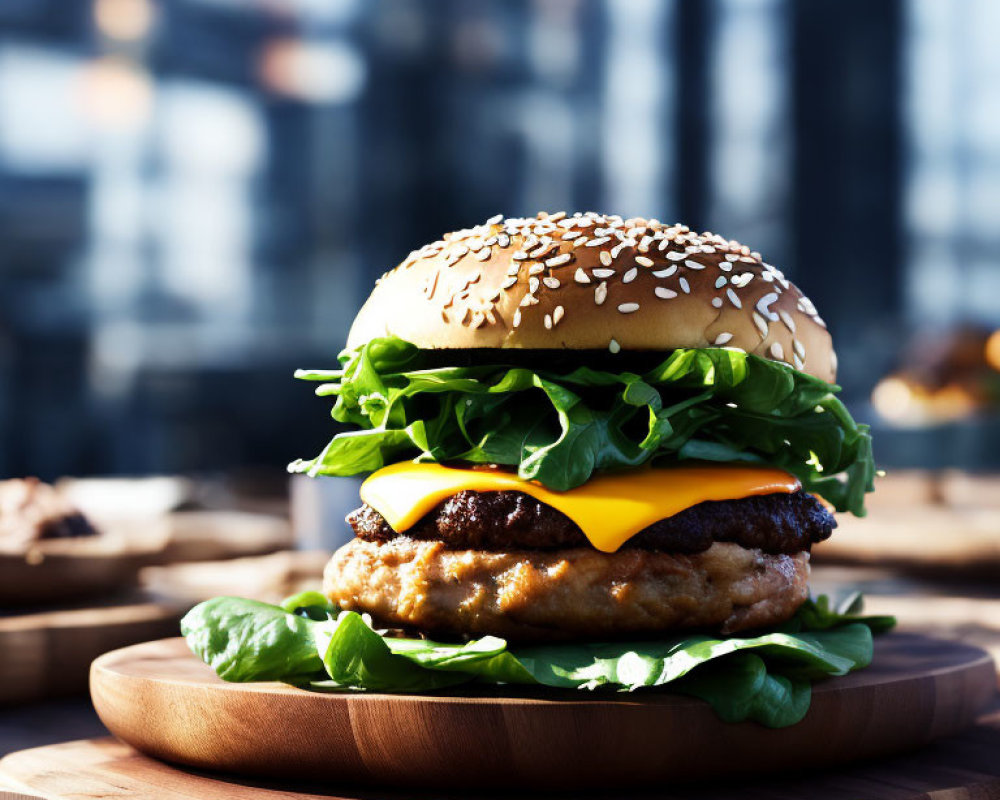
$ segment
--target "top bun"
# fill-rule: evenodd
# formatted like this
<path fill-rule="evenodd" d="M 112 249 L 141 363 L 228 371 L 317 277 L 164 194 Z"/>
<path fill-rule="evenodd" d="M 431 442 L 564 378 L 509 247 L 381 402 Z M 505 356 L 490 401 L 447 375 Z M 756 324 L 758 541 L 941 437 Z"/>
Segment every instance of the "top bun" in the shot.
<path fill-rule="evenodd" d="M 812 303 L 775 268 L 745 246 L 711 233 L 696 234 L 685 226 L 638 218 L 559 212 L 525 219 L 496 216 L 474 228 L 453 232 L 413 253 L 399 266 L 382 276 L 351 327 L 347 347 L 354 348 L 376 337 L 397 336 L 425 349 L 468 349 L 479 348 L 656 350 L 726 346 L 781 362 L 828 382 L 836 380 L 836 359 L 830 335 Z"/>

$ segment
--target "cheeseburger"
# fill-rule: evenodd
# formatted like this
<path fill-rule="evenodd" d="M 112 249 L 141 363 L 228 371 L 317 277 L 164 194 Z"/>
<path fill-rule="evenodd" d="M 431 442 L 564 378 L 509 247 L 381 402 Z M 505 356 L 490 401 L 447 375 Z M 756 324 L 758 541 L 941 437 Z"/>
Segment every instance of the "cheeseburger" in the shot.
<path fill-rule="evenodd" d="M 830 335 L 812 303 L 777 269 L 739 242 L 648 219 L 588 214 L 541 214 L 533 218 L 491 218 L 480 226 L 447 234 L 381 277 L 353 324 L 338 371 L 301 370 L 298 377 L 319 382 L 318 394 L 335 398 L 334 418 L 345 425 L 317 458 L 294 462 L 289 469 L 315 476 L 371 473 L 361 487 L 361 505 L 346 517 L 356 537 L 334 554 L 324 573 L 324 593 L 335 608 L 369 615 L 374 625 L 449 641 L 493 635 L 511 642 L 661 637 L 686 631 L 723 635 L 774 627 L 789 620 L 808 598 L 810 548 L 836 528 L 833 510 L 861 513 L 874 473 L 868 429 L 855 423 L 835 395 L 837 362 Z"/>

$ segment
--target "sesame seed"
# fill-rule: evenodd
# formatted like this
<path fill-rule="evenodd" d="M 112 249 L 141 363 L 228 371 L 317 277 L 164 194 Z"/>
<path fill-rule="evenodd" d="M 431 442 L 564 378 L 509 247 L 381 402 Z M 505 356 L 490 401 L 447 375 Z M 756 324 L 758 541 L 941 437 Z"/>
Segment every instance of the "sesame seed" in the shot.
<path fill-rule="evenodd" d="M 805 348 L 801 341 L 797 340 L 793 340 L 793 348 L 794 352 L 798 354 L 801 358 L 805 358 Z"/>
<path fill-rule="evenodd" d="M 633 281 L 637 276 L 638 272 L 637 268 L 633 267 L 624 274 L 622 279 L 623 283 L 629 283 Z"/>
<path fill-rule="evenodd" d="M 532 294 L 525 294 L 522 298 L 519 304 L 520 307 L 525 307 L 536 304 L 540 301 Z"/>
<path fill-rule="evenodd" d="M 501 284 L 501 288 L 505 290 L 510 288 L 515 285 L 518 281 L 517 276 L 506 278 L 504 282 Z"/>
<path fill-rule="evenodd" d="M 587 246 L 593 247 L 602 245 L 610 241 L 610 237 L 606 236 L 600 236 L 590 240 Z"/>
<path fill-rule="evenodd" d="M 548 259 L 545 263 L 550 268 L 562 265 L 567 263 L 574 257 L 569 253 L 563 253 L 565 254 L 558 255 Z"/>
<path fill-rule="evenodd" d="M 686 259 L 686 253 L 674 251 L 666 253 L 666 259 L 673 261 L 680 261 Z"/>
<path fill-rule="evenodd" d="M 739 255 L 731 253 L 725 254 L 725 259 L 730 262 L 734 262 L 739 259 Z"/>
<path fill-rule="evenodd" d="M 720 289 L 727 284 L 727 278 L 724 276 L 719 276 L 716 281 L 714 285 L 716 289 Z"/>
<path fill-rule="evenodd" d="M 813 318 L 814 321 L 821 326 L 821 327 L 826 328 L 827 326 L 825 322 L 822 318 L 817 315 L 816 314 Z"/>
<path fill-rule="evenodd" d="M 645 256 L 636 256 L 635 260 L 637 264 L 647 267 L 653 267 L 653 261 L 649 258 Z"/>
<path fill-rule="evenodd" d="M 677 270 L 677 264 L 669 266 L 663 269 L 652 272 L 652 276 L 659 278 L 666 278 L 672 276 Z"/>
<path fill-rule="evenodd" d="M 574 280 L 578 283 L 583 284 L 587 284 L 592 283 L 590 279 L 582 268 L 577 268 L 577 269 L 574 275 Z"/>
<path fill-rule="evenodd" d="M 779 321 L 778 315 L 770 309 L 770 305 L 774 303 L 778 298 L 778 293 L 772 292 L 761 297 L 756 304 L 756 308 L 758 312 L 772 322 Z"/>
<path fill-rule="evenodd" d="M 733 334 L 728 332 L 721 332 L 715 339 L 713 343 L 716 346 L 721 346 L 726 344 L 733 339 Z"/>
<path fill-rule="evenodd" d="M 605 302 L 607 295 L 607 283 L 602 281 L 595 289 L 595 302 L 598 306 Z"/>
<path fill-rule="evenodd" d="M 592 274 L 599 279 L 603 279 L 611 277 L 615 274 L 615 270 L 606 268 L 596 268 L 592 270 Z"/>
<path fill-rule="evenodd" d="M 497 242 L 502 248 L 506 248 L 510 246 L 511 240 L 509 235 L 505 233 L 502 233 L 497 236 Z"/>
<path fill-rule="evenodd" d="M 624 245 L 624 242 L 614 246 L 610 251 L 610 255 L 613 259 L 619 256 L 620 252 Z"/>
<path fill-rule="evenodd" d="M 520 309 L 516 309 L 513 318 L 513 327 L 518 327 L 521 321 L 521 313 Z"/>
<path fill-rule="evenodd" d="M 486 320 L 484 312 L 476 312 L 472 318 L 472 325 L 474 328 L 478 328 L 482 326 Z"/>
<path fill-rule="evenodd" d="M 686 278 L 682 277 L 679 280 L 680 287 L 685 294 L 690 294 L 690 286 Z"/>
<path fill-rule="evenodd" d="M 804 368 L 804 362 L 802 358 L 800 358 L 798 354 L 793 354 L 793 363 L 796 369 L 801 370 Z"/>
<path fill-rule="evenodd" d="M 721 308 L 723 304 L 722 297 L 714 297 L 711 302 L 712 306 L 716 308 Z"/>
<path fill-rule="evenodd" d="M 564 233 L 560 238 L 567 241 L 577 238 L 582 235 L 582 232 L 570 230 Z"/>
<path fill-rule="evenodd" d="M 588 240 L 586 236 L 581 236 L 573 240 L 572 246 L 575 250 L 577 247 L 584 246 L 588 244 Z"/>
<path fill-rule="evenodd" d="M 720 270 L 726 272 L 730 272 L 732 269 L 732 264 L 728 262 L 720 262 L 718 265 Z"/>
<path fill-rule="evenodd" d="M 514 263 L 509 266 L 506 272 L 507 276 L 515 276 L 519 274 L 520 268 L 520 264 Z"/>
<path fill-rule="evenodd" d="M 488 321 L 491 325 L 496 323 L 496 318 L 492 308 L 488 308 L 485 312 L 485 316 Z"/>
<path fill-rule="evenodd" d="M 658 297 L 662 299 L 671 299 L 677 297 L 677 292 L 671 290 L 664 287 L 654 287 L 654 294 Z"/>
<path fill-rule="evenodd" d="M 701 270 L 705 268 L 705 265 L 695 261 L 688 259 L 684 261 L 685 266 L 689 268 L 695 270 Z"/>
<path fill-rule="evenodd" d="M 533 294 L 538 291 L 539 285 L 539 279 L 536 277 L 530 277 L 529 280 L 529 293 Z"/>
<path fill-rule="evenodd" d="M 546 313 L 544 316 L 544 327 L 549 330 L 551 330 L 553 326 L 552 318 L 550 314 Z"/>
<path fill-rule="evenodd" d="M 529 254 L 533 258 L 539 259 L 558 246 L 556 242 L 552 241 L 548 241 L 541 244 Z"/>
<path fill-rule="evenodd" d="M 753 320 L 763 340 L 768 336 L 769 326 L 765 320 L 758 312 L 754 311 L 752 316 Z"/>
<path fill-rule="evenodd" d="M 789 330 L 794 334 L 796 331 L 796 323 L 790 314 L 786 310 L 781 310 L 778 312 L 781 319 Z"/>
<path fill-rule="evenodd" d="M 541 274 L 545 269 L 545 265 L 541 263 L 533 263 L 529 268 L 528 272 L 529 276 Z"/>
<path fill-rule="evenodd" d="M 736 308 L 740 309 L 742 308 L 742 304 L 739 298 L 733 290 L 732 288 L 727 288 L 726 292 L 727 296 L 731 302 Z"/>
<path fill-rule="evenodd" d="M 488 248 L 485 247 L 481 249 L 474 253 L 474 256 L 477 260 L 484 261 L 490 258 L 491 252 L 492 251 Z"/>
<path fill-rule="evenodd" d="M 510 257 L 514 260 L 523 260 L 528 258 L 528 254 L 523 250 L 519 250 L 514 252 Z"/>
<path fill-rule="evenodd" d="M 784 351 L 782 345 L 778 342 L 773 342 L 770 347 L 770 352 L 773 357 L 778 360 L 784 360 Z"/>
<path fill-rule="evenodd" d="M 498 214 L 493 216 L 486 221 L 486 225 L 491 225 L 489 226 L 495 225 L 503 221 L 504 218 L 502 214 Z"/>
<path fill-rule="evenodd" d="M 609 350 L 612 354 L 616 354 L 620 352 L 620 345 L 616 340 L 612 338 L 609 343 Z"/>
<path fill-rule="evenodd" d="M 565 310 L 563 306 L 559 304 L 554 310 L 552 314 L 553 325 L 557 325 L 561 320 L 564 316 Z"/>
<path fill-rule="evenodd" d="M 600 251 L 599 256 L 600 262 L 606 266 L 610 267 L 613 261 L 613 258 L 610 252 L 606 251 Z"/>
<path fill-rule="evenodd" d="M 550 276 L 542 278 L 542 283 L 547 287 L 551 289 L 556 289 L 560 287 L 561 283 L 557 278 Z"/>

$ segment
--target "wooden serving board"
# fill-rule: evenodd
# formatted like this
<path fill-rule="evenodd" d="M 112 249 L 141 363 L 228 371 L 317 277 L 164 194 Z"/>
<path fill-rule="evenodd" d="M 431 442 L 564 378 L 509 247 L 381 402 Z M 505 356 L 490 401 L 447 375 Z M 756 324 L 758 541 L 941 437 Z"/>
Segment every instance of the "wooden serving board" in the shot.
<path fill-rule="evenodd" d="M 91 661 L 112 649 L 176 633 L 183 609 L 180 605 L 135 598 L 103 606 L 43 611 L 0 617 L 0 706 L 23 703 L 48 698 L 85 692 Z"/>
<path fill-rule="evenodd" d="M 661 784 L 666 781 L 827 767 L 904 751 L 966 728 L 996 693 L 995 665 L 980 649 L 912 634 L 892 634 L 878 639 L 872 668 L 816 685 L 810 714 L 797 726 L 772 731 L 751 723 L 723 724 L 704 702 L 654 691 L 624 695 L 580 692 L 476 690 L 422 696 L 357 693 L 319 694 L 272 683 L 225 684 L 189 652 L 181 639 L 151 642 L 106 654 L 93 663 L 90 692 L 97 712 L 110 731 L 145 754 L 191 767 L 273 778 L 413 788 L 510 786 L 573 789 Z"/>

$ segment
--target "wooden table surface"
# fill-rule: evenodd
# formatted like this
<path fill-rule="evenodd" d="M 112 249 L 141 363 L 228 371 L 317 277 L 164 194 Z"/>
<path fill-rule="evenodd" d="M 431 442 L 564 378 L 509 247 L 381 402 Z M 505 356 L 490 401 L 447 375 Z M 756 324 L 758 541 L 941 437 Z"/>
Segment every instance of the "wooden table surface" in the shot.
<path fill-rule="evenodd" d="M 866 592 L 870 611 L 898 613 L 902 629 L 920 630 L 961 639 L 985 648 L 1000 660 L 1000 585 L 967 581 L 934 581 L 877 568 L 818 567 L 812 582 L 816 590 L 841 594 L 858 587 Z M 981 798 L 1000 797 L 1000 789 L 988 785 L 1000 776 L 1000 707 L 992 709 L 980 730 L 932 744 L 926 749 L 876 765 L 854 767 L 823 775 L 823 783 L 841 792 L 828 794 L 832 797 L 887 797 Z M 86 698 L 46 702 L 13 709 L 0 709 L 0 754 L 54 743 L 107 735 Z M 800 797 L 815 785 L 815 777 L 790 775 L 774 785 L 784 794 L 762 793 L 745 786 L 740 797 Z M 732 795 L 733 787 L 696 792 L 701 800 Z M 886 769 L 899 776 L 898 786 L 886 781 Z M 673 794 L 661 793 L 660 797 L 687 797 L 681 790 Z M 979 786 L 973 790 L 950 791 L 956 786 Z M 1 787 L 0 800 L 7 800 Z"/>
<path fill-rule="evenodd" d="M 512 797 L 527 800 L 572 796 L 568 795 L 543 795 L 532 789 L 469 795 L 468 790 L 481 790 L 488 787 L 456 787 L 457 791 L 421 793 L 281 783 L 244 779 L 228 780 L 220 774 L 178 769 L 153 760 L 112 739 L 73 741 L 40 750 L 23 752 L 3 764 L 4 771 L 21 777 L 14 790 L 33 790 L 25 796 L 30 800 L 43 797 L 53 800 L 113 800 L 124 797 L 146 800 L 387 800 L 410 800 L 431 796 L 445 800 L 499 800 Z M 806 797 L 815 800 L 1000 800 L 1000 708 L 983 718 L 979 726 L 960 735 L 938 741 L 914 753 L 874 763 L 856 765 L 834 771 L 794 771 L 762 781 L 704 782 L 666 785 L 655 790 L 586 794 L 594 800 L 618 800 L 625 797 L 641 800 L 724 800 L 737 797 L 755 800 L 789 800 Z"/>

